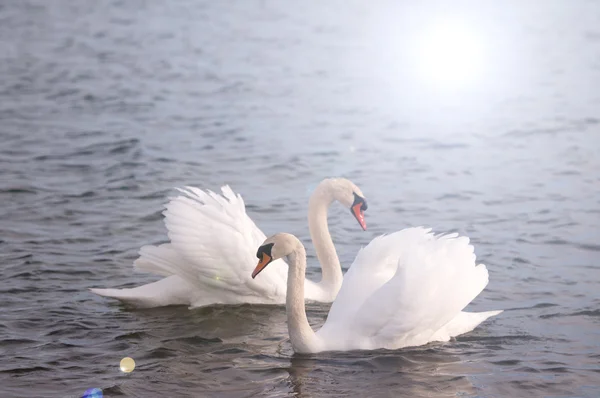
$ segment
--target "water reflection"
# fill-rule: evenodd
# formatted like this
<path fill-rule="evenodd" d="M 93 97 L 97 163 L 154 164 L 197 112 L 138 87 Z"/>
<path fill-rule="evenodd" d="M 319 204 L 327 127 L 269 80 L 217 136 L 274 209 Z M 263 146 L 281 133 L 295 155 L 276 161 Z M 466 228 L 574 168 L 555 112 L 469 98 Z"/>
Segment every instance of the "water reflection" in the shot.
<path fill-rule="evenodd" d="M 290 393 L 298 397 L 355 396 L 363 396 L 367 390 L 370 396 L 428 396 L 432 394 L 438 397 L 455 396 L 461 394 L 473 394 L 475 389 L 468 376 L 477 373 L 473 366 L 477 360 L 471 357 L 471 363 L 466 362 L 452 351 L 452 345 L 437 343 L 425 346 L 392 351 L 388 350 L 337 352 L 330 352 L 308 355 L 293 354 L 289 341 L 282 341 L 280 345 L 279 355 L 290 355 L 285 369 L 288 375 L 286 381 Z M 309 321 L 316 331 L 325 320 L 330 306 L 321 304 L 307 306 Z M 287 330 L 283 331 L 287 338 Z"/>
<path fill-rule="evenodd" d="M 437 397 L 451 397 L 463 394 L 473 394 L 475 389 L 468 376 L 474 371 L 472 367 L 464 363 L 460 357 L 448 353 L 441 347 L 394 351 L 331 353 L 324 353 L 312 356 L 293 355 L 290 361 L 290 365 L 286 370 L 288 374 L 289 392 L 297 397 L 350 396 L 364 395 L 367 391 L 370 396 L 429 396 L 433 394 Z"/>

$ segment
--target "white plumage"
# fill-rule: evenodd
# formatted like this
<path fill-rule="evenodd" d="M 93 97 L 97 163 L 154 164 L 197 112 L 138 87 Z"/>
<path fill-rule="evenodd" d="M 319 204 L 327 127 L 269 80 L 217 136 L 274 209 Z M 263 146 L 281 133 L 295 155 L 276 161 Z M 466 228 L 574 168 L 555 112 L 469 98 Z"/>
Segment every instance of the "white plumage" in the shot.
<path fill-rule="evenodd" d="M 140 256 L 134 263 L 134 267 L 139 270 L 167 277 L 163 280 L 131 289 L 90 289 L 96 294 L 117 299 L 139 307 L 151 307 L 180 304 L 196 307 L 217 304 L 239 304 L 243 303 L 280 304 L 285 302 L 287 274 L 287 264 L 282 260 L 278 260 L 277 265 L 266 271 L 260 280 L 251 279 L 251 274 L 256 258 L 256 250 L 266 237 L 246 213 L 244 201 L 240 195 L 233 192 L 228 186 L 223 186 L 221 195 L 193 187 L 178 189 L 181 195 L 170 199 L 163 214 L 170 242 L 159 246 L 143 246 L 139 252 Z M 309 225 L 313 241 L 317 241 L 317 253 L 323 268 L 323 280 L 319 283 L 306 280 L 305 293 L 308 300 L 331 302 L 341 286 L 342 276 L 340 264 L 327 227 L 327 208 L 335 199 L 350 208 L 355 193 L 362 195 L 359 189 L 346 179 L 326 179 L 321 182 L 311 197 L 309 208 Z"/>
<path fill-rule="evenodd" d="M 288 324 L 292 344 L 296 352 L 313 352 L 339 350 L 388 348 L 392 349 L 422 345 L 432 341 L 447 341 L 452 337 L 471 331 L 483 321 L 502 311 L 491 311 L 479 313 L 461 312 L 488 284 L 488 272 L 483 264 L 476 265 L 472 246 L 467 237 L 459 237 L 455 234 L 435 236 L 426 228 L 410 228 L 391 234 L 376 238 L 360 252 L 346 274 L 340 291 L 331 308 L 325 323 L 319 331 L 314 333 L 306 320 L 300 286 L 305 264 L 304 248 L 296 238 L 287 234 L 278 234 L 265 242 L 274 242 L 274 258 L 291 254 L 287 298 Z"/>

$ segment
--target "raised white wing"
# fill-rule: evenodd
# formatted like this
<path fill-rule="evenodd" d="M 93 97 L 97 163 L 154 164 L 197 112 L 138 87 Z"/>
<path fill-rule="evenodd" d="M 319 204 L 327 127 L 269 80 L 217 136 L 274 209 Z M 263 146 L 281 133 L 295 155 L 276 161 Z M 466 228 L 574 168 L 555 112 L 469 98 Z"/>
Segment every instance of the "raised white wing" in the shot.
<path fill-rule="evenodd" d="M 192 187 L 178 190 L 183 194 L 171 199 L 164 212 L 170 243 L 158 246 L 143 246 L 140 251 L 140 258 L 133 263 L 136 268 L 161 275 L 177 275 L 190 284 L 219 293 L 219 302 L 230 304 L 240 302 L 253 302 L 247 297 L 258 296 L 279 302 L 285 295 L 287 275 L 287 264 L 280 260 L 263 271 L 260 278 L 253 280 L 251 274 L 257 262 L 256 251 L 266 238 L 264 234 L 246 214 L 244 202 L 240 195 L 235 194 L 228 186 L 223 186 L 222 195 Z"/>
<path fill-rule="evenodd" d="M 345 323 L 351 318 L 368 297 L 394 277 L 398 268 L 399 259 L 404 257 L 420 240 L 426 238 L 431 229 L 418 227 L 399 231 L 389 235 L 384 235 L 376 237 L 365 247 L 360 250 L 353 263 L 345 274 L 343 284 L 330 310 L 327 320 L 331 324 Z"/>
<path fill-rule="evenodd" d="M 410 228 L 374 240 L 371 244 L 361 251 L 345 276 L 344 283 L 332 308 L 322 333 L 328 338 L 341 333 L 340 327 L 351 331 L 351 335 L 363 341 L 364 348 L 377 347 L 397 348 L 408 345 L 418 345 L 427 343 L 437 331 L 458 315 L 462 309 L 484 289 L 488 282 L 488 273 L 484 265 L 476 265 L 473 250 L 467 237 L 459 237 L 455 234 L 434 236 L 425 228 Z"/>

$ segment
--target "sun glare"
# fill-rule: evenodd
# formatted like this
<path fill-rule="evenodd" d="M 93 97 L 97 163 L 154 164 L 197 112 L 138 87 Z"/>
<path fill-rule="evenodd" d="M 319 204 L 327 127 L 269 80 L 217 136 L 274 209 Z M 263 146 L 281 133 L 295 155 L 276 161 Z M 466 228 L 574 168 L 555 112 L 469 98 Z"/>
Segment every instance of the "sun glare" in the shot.
<path fill-rule="evenodd" d="M 435 24 L 424 30 L 422 34 L 415 38 L 413 58 L 418 75 L 427 83 L 438 87 L 461 88 L 471 83 L 475 83 L 482 73 L 483 53 L 483 45 L 477 36 L 476 32 L 470 31 L 468 27 L 459 23 L 441 22 Z"/>

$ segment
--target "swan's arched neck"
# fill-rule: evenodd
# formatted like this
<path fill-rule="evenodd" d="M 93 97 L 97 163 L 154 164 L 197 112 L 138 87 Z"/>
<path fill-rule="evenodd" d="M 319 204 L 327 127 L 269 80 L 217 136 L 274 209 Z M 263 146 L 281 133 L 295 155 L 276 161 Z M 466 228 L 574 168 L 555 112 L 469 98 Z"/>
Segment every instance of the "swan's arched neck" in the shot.
<path fill-rule="evenodd" d="M 318 338 L 308 322 L 305 309 L 304 289 L 306 262 L 306 253 L 304 247 L 300 241 L 294 237 L 295 243 L 295 249 L 292 253 L 288 255 L 289 266 L 288 271 L 286 303 L 286 310 L 288 321 L 288 331 L 293 349 L 298 353 L 310 353 L 318 351 L 319 343 Z"/>
<path fill-rule="evenodd" d="M 310 198 L 309 203 L 309 213 L 308 222 L 311 239 L 315 247 L 317 256 L 322 268 L 322 279 L 320 283 L 325 290 L 332 293 L 334 298 L 341 287 L 343 280 L 343 276 L 338 256 L 329 231 L 327 223 L 327 211 L 329 206 L 334 200 L 333 190 L 330 185 L 330 180 L 324 180 L 319 184 Z"/>

